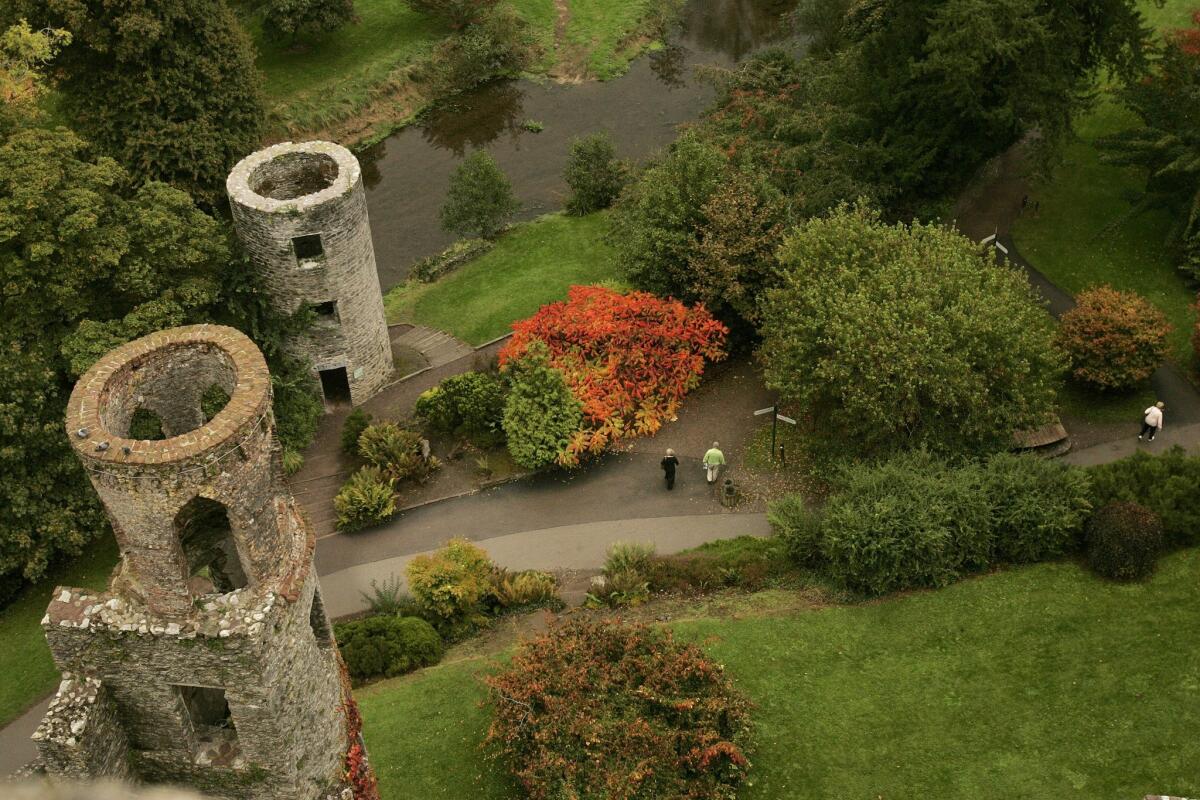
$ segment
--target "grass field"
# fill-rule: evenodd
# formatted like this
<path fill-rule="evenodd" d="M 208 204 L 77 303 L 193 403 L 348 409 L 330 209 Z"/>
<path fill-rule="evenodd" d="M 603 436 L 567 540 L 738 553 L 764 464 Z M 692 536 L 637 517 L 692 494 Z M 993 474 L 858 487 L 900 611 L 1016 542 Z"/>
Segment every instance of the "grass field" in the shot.
<path fill-rule="evenodd" d="M 0 612 L 0 698 L 0 725 L 6 724 L 37 700 L 53 690 L 60 680 L 60 675 L 51 658 L 40 624 L 51 598 L 53 590 L 57 585 L 96 589 L 103 589 L 117 559 L 117 548 L 111 536 L 106 536 L 103 541 L 98 542 L 76 561 L 52 572 L 46 579 L 26 589 L 15 602 Z"/>
<path fill-rule="evenodd" d="M 1121 585 L 1102 581 L 1072 563 L 1046 564 L 965 581 L 947 589 L 866 604 L 787 615 L 686 621 L 673 626 L 685 638 L 699 643 L 721 662 L 754 702 L 758 745 L 750 784 L 738 797 L 773 799 L 984 797 L 1122 800 L 1159 792 L 1192 797 L 1200 791 L 1200 740 L 1192 734 L 1200 721 L 1200 652 L 1192 638 L 1200 617 L 1195 595 L 1197 550 L 1164 558 L 1157 575 L 1147 584 Z M 449 664 L 359 690 L 366 737 L 387 800 L 431 797 L 517 798 L 500 766 L 486 761 L 479 748 L 488 720 L 477 676 L 496 662 L 484 659 Z"/>
<path fill-rule="evenodd" d="M 1171 339 L 1172 358 L 1183 366 L 1193 363 L 1189 337 L 1194 316 L 1189 307 L 1196 297 L 1170 261 L 1164 247 L 1169 221 L 1161 211 L 1132 214 L 1133 204 L 1144 185 L 1144 176 L 1136 170 L 1100 164 L 1099 138 L 1137 124 L 1136 118 L 1121 106 L 1106 87 L 1095 109 L 1077 121 L 1079 140 L 1067 145 L 1063 163 L 1046 184 L 1034 188 L 1032 198 L 1040 201 L 1040 214 L 1024 216 L 1014 227 L 1013 235 L 1023 254 L 1054 283 L 1073 294 L 1095 284 L 1107 283 L 1119 289 L 1137 291 L 1161 309 L 1176 328 Z M 1198 0 L 1169 0 L 1161 9 L 1150 2 L 1141 3 L 1148 20 L 1158 28 L 1182 27 Z"/>
<path fill-rule="evenodd" d="M 512 322 L 529 316 L 546 303 L 565 298 L 569 286 L 615 279 L 617 270 L 614 252 L 603 240 L 607 227 L 605 213 L 581 217 L 553 214 L 519 226 L 504 235 L 490 252 L 431 284 L 409 283 L 388 291 L 385 301 L 389 323 L 410 322 L 444 330 L 476 346 L 506 333 Z"/>

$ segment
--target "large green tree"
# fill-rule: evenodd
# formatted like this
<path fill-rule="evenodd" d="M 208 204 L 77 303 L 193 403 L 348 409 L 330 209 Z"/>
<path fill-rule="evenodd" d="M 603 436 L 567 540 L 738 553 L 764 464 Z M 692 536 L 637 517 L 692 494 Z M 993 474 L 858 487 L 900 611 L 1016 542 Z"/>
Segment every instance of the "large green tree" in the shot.
<path fill-rule="evenodd" d="M 468 155 L 452 174 L 446 201 L 441 212 L 441 224 L 446 231 L 463 235 L 493 238 L 509 218 L 520 209 L 520 203 L 515 199 L 510 181 L 491 156 L 485 150 L 478 150 Z"/>
<path fill-rule="evenodd" d="M 1192 280 L 1200 280 L 1200 9 L 1193 14 L 1193 27 L 1171 33 L 1150 77 L 1130 82 L 1122 92 L 1122 99 L 1139 117 L 1144 125 L 1128 129 L 1103 141 L 1106 162 L 1138 167 L 1147 174 L 1143 206 L 1166 209 L 1173 221 L 1172 238 L 1180 267 Z"/>
<path fill-rule="evenodd" d="M 982 452 L 1009 447 L 1015 430 L 1044 423 L 1053 412 L 1063 364 L 1054 342 L 1054 325 L 1022 273 L 995 263 L 989 253 L 951 229 L 935 225 L 886 225 L 872 211 L 844 207 L 798 226 L 781 247 L 782 285 L 766 293 L 763 309 L 761 358 L 768 386 L 780 392 L 783 401 L 808 419 L 815 441 L 828 452 L 862 454 L 921 445 L 945 453 Z"/>
<path fill-rule="evenodd" d="M 220 201 L 227 172 L 235 162 L 259 146 L 264 115 L 259 78 L 250 41 L 223 0 L 12 0 L 34 27 L 51 26 L 68 30 L 73 37 L 56 62 L 64 77 L 61 86 L 69 101 L 63 105 L 84 137 L 122 164 L 139 181 L 166 181 L 210 205 Z"/>
<path fill-rule="evenodd" d="M 0 141 L 0 314 L 0 365 L 0 496 L 0 578 L 37 578 L 57 552 L 72 553 L 104 530 L 103 518 L 82 470 L 70 450 L 62 426 L 62 416 L 72 379 L 107 347 L 166 326 L 204 319 L 220 290 L 220 272 L 230 259 L 225 236 L 217 222 L 200 211 L 183 192 L 160 183 L 138 184 L 111 158 L 94 156 L 80 138 L 65 129 L 22 128 Z"/>

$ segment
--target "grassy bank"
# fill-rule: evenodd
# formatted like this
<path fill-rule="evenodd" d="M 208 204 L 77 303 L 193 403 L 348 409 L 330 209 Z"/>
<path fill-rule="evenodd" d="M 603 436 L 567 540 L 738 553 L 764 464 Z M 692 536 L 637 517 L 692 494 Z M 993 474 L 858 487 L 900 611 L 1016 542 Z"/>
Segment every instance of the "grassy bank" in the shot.
<path fill-rule="evenodd" d="M 530 316 L 542 305 L 564 298 L 570 285 L 595 283 L 615 278 L 617 272 L 614 251 L 602 240 L 607 229 L 605 213 L 578 218 L 556 213 L 518 226 L 505 234 L 491 251 L 432 284 L 407 283 L 388 291 L 385 300 L 389 323 L 408 322 L 445 330 L 475 346 L 508 332 L 511 322 Z"/>
<path fill-rule="evenodd" d="M 55 588 L 59 585 L 103 590 L 117 558 L 116 544 L 109 535 L 76 561 L 52 572 L 46 579 L 26 589 L 15 602 L 0 612 L 0 675 L 4 676 L 0 683 L 0 725 L 7 724 L 33 703 L 53 690 L 60 680 L 60 675 L 53 663 L 40 624 Z"/>
<path fill-rule="evenodd" d="M 1195 602 L 1195 549 L 1165 558 L 1157 575 L 1147 584 L 1123 585 L 1102 581 L 1073 564 L 1046 564 L 966 581 L 949 588 L 875 603 L 780 616 L 693 620 L 675 625 L 681 636 L 699 643 L 721 661 L 754 702 L 758 744 L 752 782 L 739 796 L 751 799 L 978 797 L 1076 797 L 1091 800 L 1122 800 L 1151 793 L 1196 794 L 1200 789 L 1200 744 L 1191 733 L 1200 722 L 1198 655 L 1191 633 L 1200 622 L 1200 607 Z M 495 663 L 487 659 L 453 663 L 359 691 L 368 742 L 387 800 L 424 797 L 517 798 L 499 766 L 485 760 L 479 748 L 488 720 L 477 676 Z"/>
<path fill-rule="evenodd" d="M 1156 211 L 1133 214 L 1134 203 L 1144 186 L 1145 176 L 1138 170 L 1101 164 L 1097 139 L 1137 124 L 1136 118 L 1119 104 L 1108 88 L 1094 109 L 1076 122 L 1080 139 L 1066 146 L 1063 161 L 1046 184 L 1035 187 L 1030 196 L 1040 204 L 1039 214 L 1025 214 L 1014 227 L 1013 235 L 1022 253 L 1049 279 L 1072 294 L 1101 282 L 1142 294 L 1163 311 L 1176 328 L 1171 339 L 1172 358 L 1182 366 L 1193 363 L 1189 338 L 1194 317 L 1189 307 L 1196 297 L 1169 259 L 1164 246 L 1170 221 L 1164 213 Z M 1161 30 L 1184 26 L 1197 0 L 1168 0 L 1161 9 L 1148 0 L 1140 5 L 1150 23 Z"/>

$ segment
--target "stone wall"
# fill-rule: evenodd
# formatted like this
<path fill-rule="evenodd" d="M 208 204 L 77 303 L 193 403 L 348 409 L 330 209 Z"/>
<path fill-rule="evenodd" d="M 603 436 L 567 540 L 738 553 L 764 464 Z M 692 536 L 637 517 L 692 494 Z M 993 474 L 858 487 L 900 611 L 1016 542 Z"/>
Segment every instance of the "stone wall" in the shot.
<path fill-rule="evenodd" d="M 42 623 L 53 658 L 68 678 L 37 736 L 41 761 L 51 774 L 73 777 L 126 776 L 140 781 L 190 785 L 214 797 L 301 800 L 343 796 L 344 759 L 351 744 L 337 648 L 324 613 L 313 563 L 315 539 L 279 476 L 279 451 L 270 410 L 270 382 L 261 353 L 239 332 L 218 326 L 194 326 L 157 333 L 112 351 L 79 380 L 68 405 L 67 432 L 112 520 L 122 557 L 106 592 L 58 587 Z M 216 526 L 205 535 L 225 536 L 244 571 L 244 586 L 219 587 L 217 561 L 205 566 L 185 552 L 196 525 Z M 157 441 L 126 439 L 133 411 L 153 405 L 175 437 Z M 230 394 L 229 404 L 205 424 L 193 407 L 211 380 Z M 224 551 L 206 547 L 203 557 Z"/>
<path fill-rule="evenodd" d="M 311 360 L 316 371 L 340 367 L 346 368 L 353 405 L 361 404 L 391 379 L 393 363 L 359 163 L 347 149 L 328 142 L 283 143 L 252 154 L 236 165 L 226 181 L 237 233 L 261 274 L 276 309 L 288 315 L 304 304 L 337 303 L 334 315 L 320 318 L 305 334 L 288 344 L 293 351 Z M 321 255 L 304 257 L 295 240 L 319 235 Z"/>

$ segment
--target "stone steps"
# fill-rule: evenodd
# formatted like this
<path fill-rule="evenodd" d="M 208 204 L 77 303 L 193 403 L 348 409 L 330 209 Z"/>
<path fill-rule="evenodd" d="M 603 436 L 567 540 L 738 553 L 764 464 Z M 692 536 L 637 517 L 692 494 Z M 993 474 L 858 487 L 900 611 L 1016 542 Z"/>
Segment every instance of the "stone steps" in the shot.
<path fill-rule="evenodd" d="M 473 353 L 474 348 L 446 332 L 422 326 L 413 326 L 404 330 L 393 330 L 392 343 L 408 347 L 420 353 L 432 368 L 446 364 Z"/>

